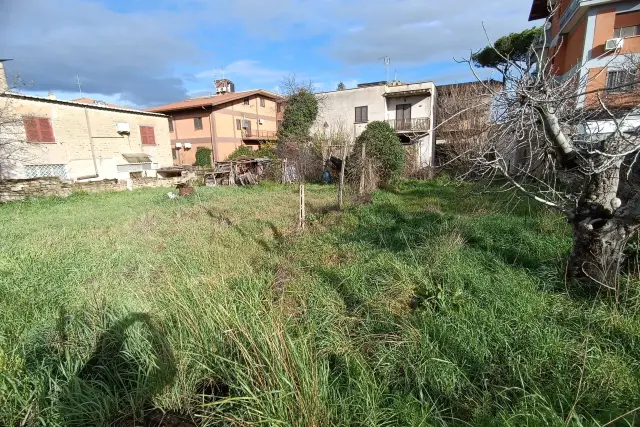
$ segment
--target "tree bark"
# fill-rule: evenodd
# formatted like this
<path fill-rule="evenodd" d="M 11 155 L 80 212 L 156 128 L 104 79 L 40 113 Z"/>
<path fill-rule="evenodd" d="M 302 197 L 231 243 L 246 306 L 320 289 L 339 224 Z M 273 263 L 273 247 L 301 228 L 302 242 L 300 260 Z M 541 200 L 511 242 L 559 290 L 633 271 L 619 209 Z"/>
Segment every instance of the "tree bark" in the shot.
<path fill-rule="evenodd" d="M 628 218 L 629 206 L 625 206 L 621 210 L 621 200 L 617 197 L 620 181 L 620 164 L 601 173 L 592 175 L 588 178 L 581 197 L 578 203 L 573 220 L 573 248 L 570 260 L 570 270 L 572 277 L 589 282 L 597 289 L 601 286 L 609 288 L 615 288 L 615 282 L 618 275 L 627 242 L 637 226 Z"/>
<path fill-rule="evenodd" d="M 615 218 L 607 220 L 602 219 L 604 225 L 594 227 L 593 218 L 586 218 L 578 222 L 574 222 L 573 229 L 573 248 L 570 259 L 570 272 L 572 277 L 579 280 L 588 282 L 596 290 L 603 286 L 607 288 L 615 288 L 615 283 L 624 255 L 625 246 L 630 236 L 628 228 L 621 222 Z"/>

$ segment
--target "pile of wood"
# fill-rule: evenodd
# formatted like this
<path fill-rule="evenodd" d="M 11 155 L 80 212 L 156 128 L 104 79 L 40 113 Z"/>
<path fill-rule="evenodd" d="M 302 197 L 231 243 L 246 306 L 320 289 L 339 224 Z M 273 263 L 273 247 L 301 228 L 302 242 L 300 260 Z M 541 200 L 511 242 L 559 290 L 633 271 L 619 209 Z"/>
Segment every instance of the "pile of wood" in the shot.
<path fill-rule="evenodd" d="M 213 171 L 205 175 L 204 179 L 205 185 L 210 186 L 227 185 L 231 186 L 236 185 L 256 185 L 264 175 L 266 170 L 271 165 L 272 160 L 268 158 L 254 158 L 245 156 L 230 161 L 218 162 L 214 163 Z"/>

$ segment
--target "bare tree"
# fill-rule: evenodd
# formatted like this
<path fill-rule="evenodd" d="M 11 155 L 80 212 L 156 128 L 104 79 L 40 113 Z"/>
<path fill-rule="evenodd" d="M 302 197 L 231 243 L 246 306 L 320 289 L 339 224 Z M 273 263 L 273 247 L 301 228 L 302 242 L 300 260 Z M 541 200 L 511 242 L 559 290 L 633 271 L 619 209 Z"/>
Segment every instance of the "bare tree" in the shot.
<path fill-rule="evenodd" d="M 473 164 L 473 170 L 495 184 L 497 180 L 538 202 L 564 213 L 573 229 L 573 248 L 569 262 L 571 275 L 595 289 L 614 289 L 627 241 L 640 225 L 640 192 L 633 190 L 637 161 L 640 154 L 639 111 L 633 106 L 638 105 L 638 62 L 635 56 L 606 51 L 598 60 L 606 62 L 605 68 L 589 68 L 587 63 L 577 63 L 570 72 L 559 78 L 553 56 L 549 57 L 546 51 L 532 48 L 530 60 L 517 62 L 504 58 L 510 62 L 509 73 L 503 73 L 505 88 L 500 90 L 485 84 L 485 89 L 492 94 L 494 122 L 485 140 L 469 148 L 464 154 Z M 547 41 L 544 34 L 540 44 L 545 46 Z M 607 68 L 617 70 L 607 75 Z M 551 10 L 552 17 L 558 10 Z"/>
<path fill-rule="evenodd" d="M 2 62 L 0 59 L 0 179 L 6 179 L 12 177 L 12 173 L 21 162 L 25 161 L 28 156 L 24 148 L 24 144 L 25 140 L 24 136 L 23 119 L 16 111 L 15 104 L 15 100 L 11 97 L 18 89 L 24 85 L 21 79 L 17 76 L 8 83 Z"/>
<path fill-rule="evenodd" d="M 438 91 L 436 115 L 437 124 L 436 129 L 439 143 L 436 148 L 436 164 L 443 167 L 464 173 L 468 171 L 472 165 L 469 158 L 463 154 L 470 152 L 474 146 L 481 145 L 486 141 L 491 125 L 492 94 L 486 89 L 485 84 L 497 91 L 502 90 L 502 83 L 492 80 L 481 83 L 475 82 L 445 85 L 438 87 Z"/>

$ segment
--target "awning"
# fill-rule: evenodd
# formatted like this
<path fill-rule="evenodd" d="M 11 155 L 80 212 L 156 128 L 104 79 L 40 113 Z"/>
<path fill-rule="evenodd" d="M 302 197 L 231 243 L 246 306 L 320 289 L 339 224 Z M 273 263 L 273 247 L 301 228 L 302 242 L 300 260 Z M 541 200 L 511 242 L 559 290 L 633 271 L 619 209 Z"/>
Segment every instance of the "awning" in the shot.
<path fill-rule="evenodd" d="M 149 155 L 144 153 L 121 153 L 121 154 L 125 160 L 129 163 L 135 164 L 144 163 L 151 163 L 151 160 Z"/>

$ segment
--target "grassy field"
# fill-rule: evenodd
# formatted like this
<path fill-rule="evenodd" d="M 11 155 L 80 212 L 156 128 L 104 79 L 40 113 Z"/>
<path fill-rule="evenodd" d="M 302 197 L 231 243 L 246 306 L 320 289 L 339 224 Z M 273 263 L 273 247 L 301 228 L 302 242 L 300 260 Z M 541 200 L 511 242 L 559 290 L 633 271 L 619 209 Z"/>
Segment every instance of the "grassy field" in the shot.
<path fill-rule="evenodd" d="M 330 210 L 335 201 L 335 187 L 308 186 L 309 225 L 303 235 L 296 231 L 298 188 L 269 185 L 232 189 L 198 188 L 195 197 L 170 201 L 162 189 L 29 201 L 0 206 L 0 425 L 62 425 L 66 426 L 129 425 L 154 407 L 177 412 L 203 425 L 344 426 L 544 426 L 638 425 L 640 401 L 640 306 L 632 282 L 620 303 L 584 297 L 564 282 L 565 260 L 571 245 L 567 224 L 555 214 L 504 196 L 478 196 L 444 181 L 403 183 L 397 192 L 377 192 L 371 205 L 351 207 L 342 215 Z"/>

